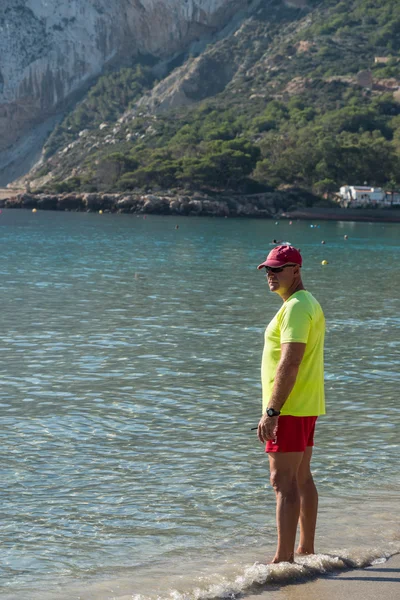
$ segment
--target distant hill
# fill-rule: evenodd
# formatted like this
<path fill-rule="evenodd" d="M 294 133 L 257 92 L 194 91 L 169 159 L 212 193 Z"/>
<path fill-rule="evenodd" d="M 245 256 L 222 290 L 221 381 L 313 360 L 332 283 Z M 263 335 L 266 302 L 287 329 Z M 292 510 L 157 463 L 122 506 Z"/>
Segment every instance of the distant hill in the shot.
<path fill-rule="evenodd" d="M 144 57 L 157 64 L 158 75 L 166 76 L 172 61 L 176 60 L 191 45 L 201 48 L 234 20 L 240 20 L 254 8 L 261 0 L 119 0 L 115 2 L 108 0 L 51 1 L 35 0 L 0 0 L 0 185 L 7 183 L 14 174 L 27 172 L 40 153 L 43 142 L 67 109 L 79 100 L 98 77 L 108 69 L 132 65 L 134 61 Z"/>
<path fill-rule="evenodd" d="M 345 183 L 359 183 L 395 187 L 400 186 L 400 3 L 396 0 L 357 0 L 337 1 L 272 0 L 258 3 L 253 14 L 237 23 L 204 49 L 183 54 L 171 65 L 167 76 L 161 78 L 150 60 L 105 73 L 55 129 L 46 143 L 42 162 L 28 176 L 31 188 L 52 191 L 112 191 L 177 188 L 205 189 L 215 192 L 232 190 L 250 193 L 274 188 L 299 187 L 320 195 L 330 195 Z"/>

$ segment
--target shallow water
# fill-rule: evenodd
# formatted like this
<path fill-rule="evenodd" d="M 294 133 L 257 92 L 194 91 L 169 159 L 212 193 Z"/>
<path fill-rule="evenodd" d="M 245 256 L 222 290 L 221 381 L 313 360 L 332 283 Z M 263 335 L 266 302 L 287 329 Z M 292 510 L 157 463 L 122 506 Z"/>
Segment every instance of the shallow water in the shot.
<path fill-rule="evenodd" d="M 399 384 L 399 270 L 400 228 L 399 224 L 321 223 L 313 229 L 308 222 L 282 222 L 247 220 L 147 217 L 17 211 L 4 211 L 0 216 L 2 306 L 0 406 L 2 410 L 1 447 L 0 598 L 51 598 L 190 598 L 208 598 L 250 593 L 255 581 L 268 586 L 271 568 L 260 565 L 275 551 L 274 498 L 269 486 L 266 456 L 250 428 L 257 424 L 261 407 L 259 374 L 264 328 L 281 304 L 268 290 L 263 275 L 255 269 L 269 250 L 272 238 L 289 240 L 303 251 L 305 284 L 321 302 L 327 319 L 326 354 L 327 416 L 319 419 L 313 463 L 321 504 L 318 532 L 318 551 L 333 558 L 314 557 L 314 569 L 339 568 L 337 556 L 365 564 L 400 549 L 400 532 L 398 519 L 400 406 L 397 392 Z M 280 567 L 280 581 L 290 578 L 293 567 Z M 299 576 L 308 578 L 307 568 Z"/>

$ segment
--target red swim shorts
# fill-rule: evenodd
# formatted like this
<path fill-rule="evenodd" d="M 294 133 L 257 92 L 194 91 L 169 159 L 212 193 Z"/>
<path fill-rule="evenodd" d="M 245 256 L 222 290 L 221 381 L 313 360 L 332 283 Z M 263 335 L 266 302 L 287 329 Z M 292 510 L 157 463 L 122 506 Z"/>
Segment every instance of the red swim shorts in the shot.
<path fill-rule="evenodd" d="M 307 446 L 314 446 L 314 434 L 317 417 L 315 416 L 298 417 L 287 415 L 282 415 L 278 417 L 278 424 L 276 438 L 272 441 L 267 441 L 265 452 L 304 452 Z"/>

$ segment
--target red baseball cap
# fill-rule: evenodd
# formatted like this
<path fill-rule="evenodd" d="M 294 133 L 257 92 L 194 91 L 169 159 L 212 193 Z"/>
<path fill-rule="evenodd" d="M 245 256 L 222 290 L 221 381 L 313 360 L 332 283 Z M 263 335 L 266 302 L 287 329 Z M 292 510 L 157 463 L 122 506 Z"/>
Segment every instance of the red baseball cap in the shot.
<path fill-rule="evenodd" d="M 258 266 L 258 269 L 261 269 L 267 266 L 274 267 L 280 267 L 290 263 L 293 263 L 302 266 L 302 258 L 300 253 L 297 249 L 292 246 L 288 245 L 283 245 L 273 248 L 268 255 L 265 261 Z"/>

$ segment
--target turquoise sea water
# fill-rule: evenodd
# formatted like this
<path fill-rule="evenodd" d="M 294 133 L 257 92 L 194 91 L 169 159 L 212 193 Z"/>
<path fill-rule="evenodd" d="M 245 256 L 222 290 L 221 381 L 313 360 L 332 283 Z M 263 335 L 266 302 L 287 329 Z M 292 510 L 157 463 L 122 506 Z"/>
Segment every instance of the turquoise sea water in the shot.
<path fill-rule="evenodd" d="M 301 249 L 304 259 L 303 278 L 306 286 L 320 300 L 326 314 L 326 390 L 328 414 L 319 420 L 313 466 L 320 495 L 317 558 L 306 567 L 321 570 L 339 567 L 337 555 L 353 564 L 364 564 L 400 550 L 399 499 L 400 269 L 400 224 L 387 224 L 300 222 L 182 218 L 9 211 L 0 213 L 1 276 L 0 383 L 1 431 L 0 599 L 204 598 L 230 597 L 268 583 L 271 571 L 260 563 L 273 555 L 275 539 L 274 498 L 268 482 L 267 459 L 251 428 L 257 424 L 261 408 L 259 375 L 264 328 L 281 304 L 279 298 L 269 292 L 263 275 L 255 269 L 268 253 L 272 239 L 288 240 Z M 282 581 L 291 576 L 289 567 L 280 571 Z"/>

